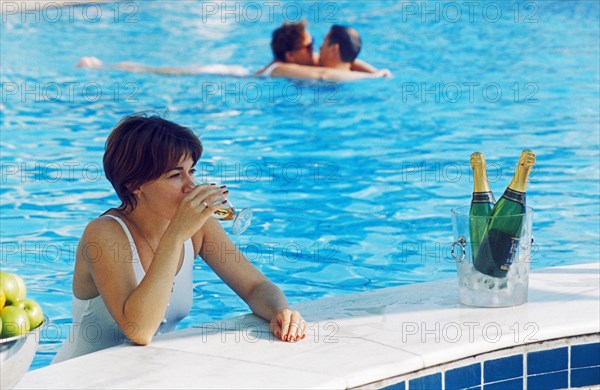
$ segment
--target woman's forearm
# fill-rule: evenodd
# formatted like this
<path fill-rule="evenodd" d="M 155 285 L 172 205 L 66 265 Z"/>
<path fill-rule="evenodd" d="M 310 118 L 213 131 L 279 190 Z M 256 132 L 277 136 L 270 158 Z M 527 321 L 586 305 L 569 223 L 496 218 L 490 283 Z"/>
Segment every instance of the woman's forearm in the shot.
<path fill-rule="evenodd" d="M 181 252 L 172 248 L 183 248 L 183 241 L 171 235 L 165 235 L 161 240 L 151 265 L 146 274 L 138 286 L 127 299 L 123 308 L 123 317 L 128 320 L 125 325 L 120 324 L 123 332 L 133 343 L 144 345 L 149 343 L 164 317 L 170 298 L 170 293 L 177 270 Z"/>
<path fill-rule="evenodd" d="M 265 281 L 256 286 L 249 295 L 246 300 L 253 313 L 266 320 L 269 321 L 278 313 L 290 307 L 289 306 L 287 299 L 281 290 L 276 285 L 269 281 Z"/>

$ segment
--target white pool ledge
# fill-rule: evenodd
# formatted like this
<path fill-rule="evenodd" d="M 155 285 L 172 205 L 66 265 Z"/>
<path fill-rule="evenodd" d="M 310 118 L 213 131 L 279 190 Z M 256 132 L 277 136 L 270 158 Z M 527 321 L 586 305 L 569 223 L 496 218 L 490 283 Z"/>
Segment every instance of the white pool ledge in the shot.
<path fill-rule="evenodd" d="M 147 347 L 124 345 L 28 372 L 16 387 L 21 389 L 164 388 L 278 388 L 335 388 L 340 389 L 381 384 L 387 379 L 400 376 L 429 367 L 521 345 L 580 335 L 594 335 L 600 333 L 600 263 L 586 264 L 537 270 L 530 274 L 529 303 L 509 308 L 472 308 L 460 304 L 456 279 L 421 283 L 305 302 L 296 305 L 309 323 L 307 338 L 297 343 L 286 343 L 274 340 L 269 331 L 267 323 L 252 315 L 231 318 L 218 323 L 200 324 L 196 327 L 159 336 Z"/>

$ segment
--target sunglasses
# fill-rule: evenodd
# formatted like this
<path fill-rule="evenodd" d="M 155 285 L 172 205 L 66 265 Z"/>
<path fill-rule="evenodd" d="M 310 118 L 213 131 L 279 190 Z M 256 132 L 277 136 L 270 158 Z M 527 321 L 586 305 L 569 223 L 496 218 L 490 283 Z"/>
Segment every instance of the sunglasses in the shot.
<path fill-rule="evenodd" d="M 307 49 L 310 52 L 312 52 L 314 48 L 314 40 L 312 40 L 309 44 L 300 46 L 297 50 Z"/>

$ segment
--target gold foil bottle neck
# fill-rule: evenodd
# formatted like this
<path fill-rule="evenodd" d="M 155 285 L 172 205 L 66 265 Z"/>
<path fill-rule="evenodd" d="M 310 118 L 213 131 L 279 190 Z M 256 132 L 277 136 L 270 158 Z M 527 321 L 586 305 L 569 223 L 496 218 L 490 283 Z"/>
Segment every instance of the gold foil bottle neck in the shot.
<path fill-rule="evenodd" d="M 534 165 L 536 160 L 536 156 L 534 152 L 528 149 L 523 150 L 519 159 L 518 165 L 516 169 L 512 180 L 508 187 L 509 188 L 515 191 L 526 192 L 526 188 L 528 181 L 530 173 Z"/>
<path fill-rule="evenodd" d="M 485 159 L 483 153 L 479 152 L 473 152 L 470 157 L 470 164 L 472 168 L 473 172 L 473 180 L 474 184 L 473 188 L 473 192 L 491 192 L 488 180 Z"/>

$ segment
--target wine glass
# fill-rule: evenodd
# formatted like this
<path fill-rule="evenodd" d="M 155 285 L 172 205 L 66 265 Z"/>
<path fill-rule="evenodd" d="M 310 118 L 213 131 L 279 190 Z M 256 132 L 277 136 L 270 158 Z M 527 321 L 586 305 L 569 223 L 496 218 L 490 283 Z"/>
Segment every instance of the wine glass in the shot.
<path fill-rule="evenodd" d="M 213 213 L 212 217 L 219 220 L 226 221 L 232 220 L 233 222 L 232 230 L 234 234 L 239 235 L 243 233 L 250 225 L 252 217 L 252 209 L 248 208 L 236 211 L 233 205 L 230 201 L 226 199 L 224 204 L 217 210 Z"/>

